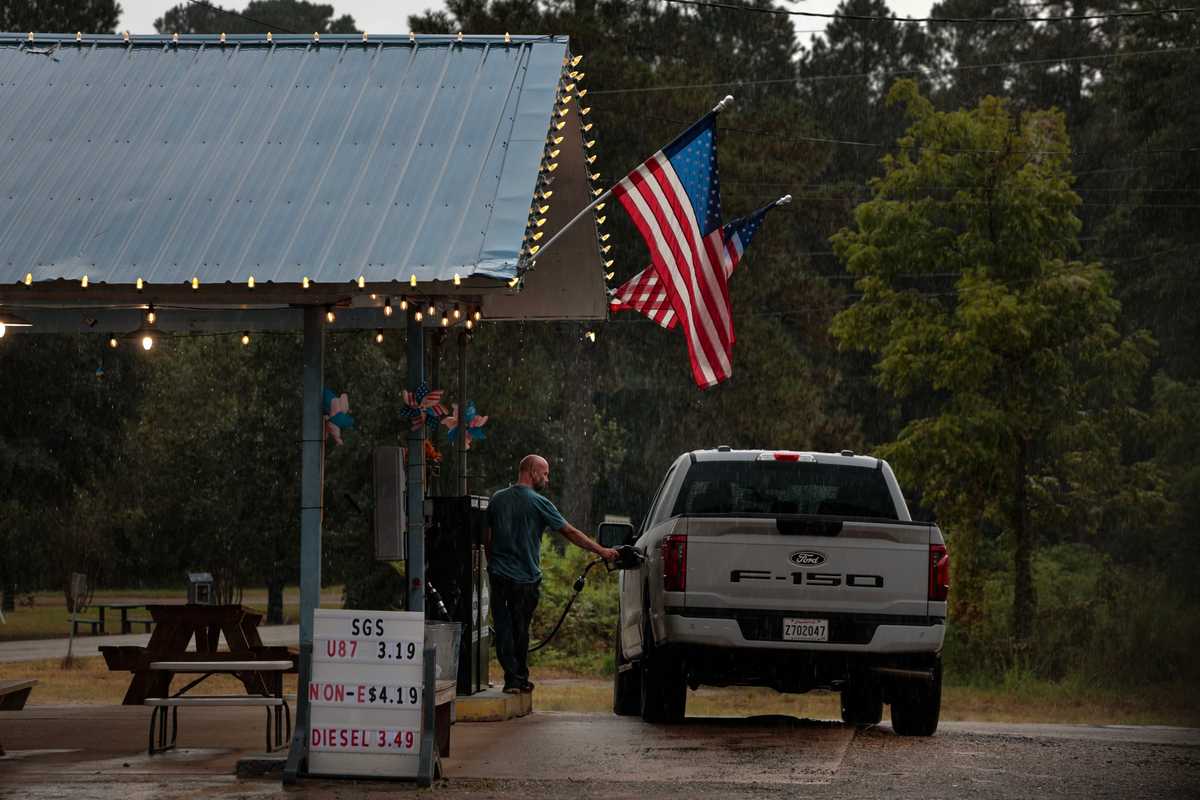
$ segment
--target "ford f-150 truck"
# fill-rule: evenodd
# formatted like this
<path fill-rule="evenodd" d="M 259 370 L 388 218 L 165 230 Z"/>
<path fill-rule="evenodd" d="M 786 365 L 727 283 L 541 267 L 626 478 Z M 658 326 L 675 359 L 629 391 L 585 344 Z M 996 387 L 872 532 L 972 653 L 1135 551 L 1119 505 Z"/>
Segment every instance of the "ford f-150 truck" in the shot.
<path fill-rule="evenodd" d="M 604 523 L 598 534 L 606 545 L 632 544 L 646 556 L 639 567 L 621 572 L 619 621 L 615 639 L 614 711 L 622 716 L 639 714 L 648 722 L 673 722 L 684 718 L 688 687 L 744 685 L 772 687 L 781 692 L 840 691 L 843 720 L 856 726 L 879 723 L 884 702 L 890 704 L 893 729 L 900 735 L 931 736 L 938 726 L 950 562 L 943 536 L 935 524 L 913 521 L 891 468 L 881 459 L 850 453 L 738 450 L 721 447 L 682 454 L 669 468 L 638 531 L 625 523 Z"/>

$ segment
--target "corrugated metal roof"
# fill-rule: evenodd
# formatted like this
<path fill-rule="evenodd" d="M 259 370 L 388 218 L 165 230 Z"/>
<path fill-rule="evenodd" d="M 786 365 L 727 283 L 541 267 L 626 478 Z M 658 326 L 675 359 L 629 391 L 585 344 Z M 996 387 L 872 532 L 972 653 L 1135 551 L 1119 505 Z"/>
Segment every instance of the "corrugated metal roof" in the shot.
<path fill-rule="evenodd" d="M 396 280 L 450 281 L 456 273 L 505 279 L 516 275 L 569 47 L 565 37 L 465 37 L 322 37 L 319 44 L 308 37 L 207 37 L 136 37 L 128 44 L 118 37 L 35 36 L 0 34 L 0 274 L 0 283 L 88 278 L 94 284 L 132 284 L 138 277 L 155 284 L 246 282 L 343 282 L 363 275 L 370 284 Z"/>

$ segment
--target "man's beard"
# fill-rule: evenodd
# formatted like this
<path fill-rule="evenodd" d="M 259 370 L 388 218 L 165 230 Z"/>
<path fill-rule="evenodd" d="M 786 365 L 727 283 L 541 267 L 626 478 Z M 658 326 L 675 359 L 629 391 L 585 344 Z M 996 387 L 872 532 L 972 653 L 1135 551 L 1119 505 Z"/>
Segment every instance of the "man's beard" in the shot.
<path fill-rule="evenodd" d="M 536 491 L 541 492 L 545 491 L 548 486 L 548 479 L 539 479 L 535 480 L 533 485 Z"/>

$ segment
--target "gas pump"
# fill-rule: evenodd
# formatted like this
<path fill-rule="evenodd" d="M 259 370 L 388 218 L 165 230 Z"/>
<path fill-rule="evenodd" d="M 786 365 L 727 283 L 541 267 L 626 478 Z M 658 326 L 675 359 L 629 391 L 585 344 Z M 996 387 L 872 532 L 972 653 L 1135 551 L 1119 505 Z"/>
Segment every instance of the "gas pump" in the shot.
<path fill-rule="evenodd" d="M 488 688 L 488 666 L 491 643 L 488 624 L 489 604 L 486 557 L 483 538 L 487 523 L 488 497 L 468 496 L 430 497 L 428 526 L 426 531 L 427 583 L 438 592 L 451 621 L 462 623 L 462 639 L 460 648 L 457 691 L 460 696 L 473 694 Z"/>

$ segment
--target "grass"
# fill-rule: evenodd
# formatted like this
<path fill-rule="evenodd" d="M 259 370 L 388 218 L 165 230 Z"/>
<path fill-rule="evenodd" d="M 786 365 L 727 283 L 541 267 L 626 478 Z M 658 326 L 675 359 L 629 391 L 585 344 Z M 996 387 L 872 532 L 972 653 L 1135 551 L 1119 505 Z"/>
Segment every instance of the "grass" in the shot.
<path fill-rule="evenodd" d="M 0 642 L 39 639 L 66 638 L 69 634 L 65 601 L 62 592 L 38 592 L 18 595 L 15 611 L 5 613 L 6 623 L 0 625 Z M 93 603 L 146 601 L 150 602 L 181 601 L 186 598 L 186 587 L 169 589 L 116 589 L 95 592 Z M 286 587 L 284 593 L 284 624 L 296 624 L 299 616 L 299 587 Z M 265 612 L 267 604 L 267 594 L 264 588 L 244 591 L 242 603 Z M 322 607 L 340 606 L 341 586 L 324 588 L 322 592 Z M 119 633 L 119 612 L 110 609 L 106 612 L 107 634 Z M 90 635 L 90 627 L 81 626 L 78 633 L 82 638 Z M 145 617 L 145 613 L 132 608 L 130 616 Z M 85 617 L 96 617 L 94 610 L 83 613 Z M 144 626 L 134 626 L 134 632 L 144 632 Z"/>
<path fill-rule="evenodd" d="M 1200 727 L 1200 696 L 1181 685 L 1115 691 L 1076 685 L 1027 682 L 1016 689 L 946 686 L 943 693 L 942 719 L 1026 723 L 1105 724 L 1154 724 Z M 102 658 L 77 659 L 75 668 L 64 670 L 58 660 L 0 664 L 0 680 L 35 678 L 40 681 L 30 697 L 29 704 L 119 704 L 130 682 L 129 672 L 109 672 Z M 802 695 L 783 695 L 768 689 L 740 687 L 719 689 L 705 687 L 689 693 L 688 714 L 699 716 L 745 716 L 777 714 L 819 719 L 838 719 L 840 713 L 839 696 L 830 692 L 815 692 Z M 534 705 L 538 710 L 609 713 L 611 709 L 611 680 L 549 668 L 534 668 L 532 678 L 537 685 Z M 241 685 L 229 676 L 213 676 L 195 691 L 206 694 L 241 693 Z M 295 693 L 296 675 L 286 675 L 286 692 Z M 492 662 L 492 683 L 500 685 L 498 666 Z"/>

